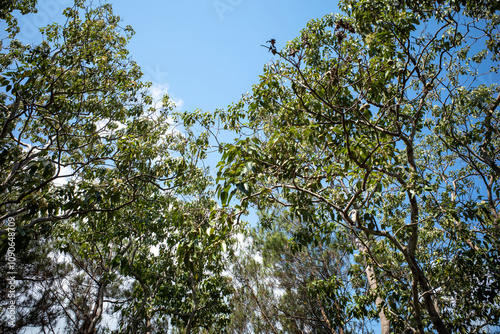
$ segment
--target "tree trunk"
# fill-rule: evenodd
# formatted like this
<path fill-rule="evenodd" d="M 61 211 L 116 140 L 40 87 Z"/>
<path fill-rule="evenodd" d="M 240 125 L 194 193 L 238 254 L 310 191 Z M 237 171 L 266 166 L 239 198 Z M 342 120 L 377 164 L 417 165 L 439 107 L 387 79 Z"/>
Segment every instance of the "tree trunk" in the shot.
<path fill-rule="evenodd" d="M 107 286 L 107 280 L 99 283 L 98 291 L 92 312 L 88 313 L 88 322 L 86 321 L 83 326 L 84 328 L 80 328 L 80 333 L 88 334 L 92 334 L 96 332 L 96 328 L 101 319 L 103 311 L 103 303 L 105 290 Z"/>
<path fill-rule="evenodd" d="M 366 266 L 365 272 L 367 276 L 368 282 L 371 290 L 376 292 L 378 286 L 376 278 L 374 269 L 372 265 L 369 260 L 369 256 L 367 254 L 367 249 L 363 243 L 356 237 L 354 237 L 354 240 L 356 247 L 360 253 L 364 255 Z M 379 296 L 377 292 L 376 303 L 377 309 L 380 309 L 379 316 L 380 321 L 381 325 L 381 334 L 390 334 L 390 322 L 385 313 L 384 309 L 385 308 L 381 306 L 384 301 Z"/>
<path fill-rule="evenodd" d="M 376 303 L 377 309 L 380 309 L 379 316 L 380 321 L 381 325 L 381 334 L 390 334 L 390 322 L 386 315 L 384 311 L 384 307 L 381 306 L 383 302 L 376 291 L 378 287 L 374 269 L 369 259 L 368 250 L 366 246 L 360 241 L 358 237 L 353 234 L 351 236 L 355 245 L 359 252 L 363 255 L 365 259 L 366 265 L 365 273 L 366 273 L 370 289 L 376 293 Z M 355 225 L 359 224 L 358 223 L 358 215 L 357 211 L 354 211 L 351 217 Z"/>
<path fill-rule="evenodd" d="M 429 317 L 435 328 L 438 334 L 448 334 L 450 333 L 443 321 L 439 313 L 436 303 L 435 296 L 433 290 L 428 283 L 426 278 L 422 270 L 419 266 L 415 258 L 407 254 L 405 254 L 408 263 L 412 272 L 412 274 L 424 292 L 423 294 L 424 304 L 429 314 Z"/>

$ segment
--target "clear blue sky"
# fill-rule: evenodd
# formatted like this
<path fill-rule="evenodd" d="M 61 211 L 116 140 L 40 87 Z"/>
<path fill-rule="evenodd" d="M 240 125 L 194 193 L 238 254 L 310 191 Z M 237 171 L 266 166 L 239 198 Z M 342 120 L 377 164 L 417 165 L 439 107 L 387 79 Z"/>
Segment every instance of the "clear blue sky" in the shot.
<path fill-rule="evenodd" d="M 152 0 L 139 2 L 135 0 L 110 0 L 116 13 L 123 19 L 123 23 L 131 25 L 137 33 L 130 44 L 131 55 L 142 67 L 147 79 L 155 83 L 169 86 L 169 93 L 177 100 L 181 99 L 183 103 L 182 109 L 191 110 L 198 108 L 208 111 L 226 106 L 232 102 L 236 101 L 256 83 L 265 63 L 273 58 L 261 45 L 271 38 L 275 38 L 281 48 L 287 41 L 297 36 L 308 21 L 339 10 L 336 1 L 274 0 L 200 0 L 188 1 Z"/>
<path fill-rule="evenodd" d="M 256 83 L 265 63 L 273 58 L 261 45 L 271 38 L 275 38 L 279 48 L 299 34 L 309 20 L 334 12 L 339 12 L 337 1 L 315 0 L 195 0 L 188 1 L 170 0 L 107 0 L 122 19 L 124 25 L 131 25 L 136 33 L 129 46 L 132 58 L 137 61 L 142 68 L 146 79 L 164 87 L 169 87 L 169 93 L 174 99 L 183 101 L 182 110 L 193 110 L 197 108 L 207 111 L 226 106 L 236 101 Z M 62 10 L 72 4 L 73 0 L 38 0 L 38 14 L 20 17 L 19 21 L 23 32 L 20 38 L 24 42 L 38 43 L 40 38 L 36 28 L 60 20 Z"/>

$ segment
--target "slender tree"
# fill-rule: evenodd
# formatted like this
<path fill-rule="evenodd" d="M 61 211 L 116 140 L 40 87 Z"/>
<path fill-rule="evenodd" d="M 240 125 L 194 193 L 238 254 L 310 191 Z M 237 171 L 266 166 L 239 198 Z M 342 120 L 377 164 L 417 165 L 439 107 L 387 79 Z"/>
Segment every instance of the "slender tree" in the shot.
<path fill-rule="evenodd" d="M 349 302 L 349 296 L 353 294 L 368 294 L 369 290 L 367 280 L 351 278 L 349 240 L 341 240 L 342 234 L 335 236 L 331 233 L 314 235 L 306 224 L 297 219 L 291 218 L 286 211 L 279 207 L 261 216 L 262 226 L 251 231 L 240 253 L 235 259 L 232 272 L 233 280 L 236 290 L 234 296 L 235 311 L 232 315 L 231 331 L 239 333 L 343 333 L 371 333 L 368 322 L 359 321 L 356 311 Z M 278 217 L 279 223 L 271 221 L 272 217 Z M 337 236 L 341 239 L 330 239 Z"/>

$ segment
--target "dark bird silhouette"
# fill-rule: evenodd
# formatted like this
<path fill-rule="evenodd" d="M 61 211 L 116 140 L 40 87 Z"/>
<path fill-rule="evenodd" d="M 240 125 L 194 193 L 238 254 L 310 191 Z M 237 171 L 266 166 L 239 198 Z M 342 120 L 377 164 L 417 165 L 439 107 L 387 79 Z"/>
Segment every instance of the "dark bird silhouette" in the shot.
<path fill-rule="evenodd" d="M 277 50 L 275 45 L 276 41 L 273 37 L 272 39 L 269 40 L 265 42 L 270 44 L 269 46 L 265 45 L 260 45 L 269 49 L 268 50 L 268 51 L 273 53 L 273 55 L 275 55 L 277 54 Z"/>

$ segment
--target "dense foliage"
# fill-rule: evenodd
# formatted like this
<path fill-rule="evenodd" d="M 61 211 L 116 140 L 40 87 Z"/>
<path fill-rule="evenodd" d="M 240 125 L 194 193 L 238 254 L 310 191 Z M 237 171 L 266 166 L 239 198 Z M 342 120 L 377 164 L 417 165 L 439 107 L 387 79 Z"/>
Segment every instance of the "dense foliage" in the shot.
<path fill-rule="evenodd" d="M 0 214 L 2 221 L 14 223 L 15 228 L 5 223 L 0 230 L 3 272 L 16 272 L 17 298 L 8 298 L 7 275 L 2 282 L 1 333 L 17 333 L 26 326 L 34 326 L 45 332 L 64 329 L 68 333 L 93 333 L 106 331 L 110 317 L 119 318 L 117 332 L 164 332 L 173 327 L 186 329 L 223 327 L 228 320 L 230 286 L 223 274 L 224 252 L 231 243 L 232 218 L 216 205 L 209 175 L 197 165 L 205 150 L 205 139 L 179 133 L 172 124 L 173 105 L 166 95 L 162 101 L 154 101 L 148 92 L 150 84 L 142 82 L 140 68 L 130 58 L 125 45 L 134 33 L 130 27 L 122 28 L 110 5 L 89 5 L 81 0 L 63 11 L 63 24 L 54 23 L 41 29 L 42 41 L 39 45 L 25 44 L 15 38 L 19 32 L 12 10 L 21 8 L 25 14 L 34 8 L 32 2 L 15 1 L 3 8 L 11 35 L 3 41 L 0 57 L 2 92 L 0 96 L 1 113 L 0 118 Z M 16 318 L 8 318 L 8 307 L 12 299 L 16 301 Z"/>
<path fill-rule="evenodd" d="M 0 218 L 0 265 L 6 274 L 1 281 L 0 332 L 14 334 L 32 326 L 42 333 L 339 333 L 373 333 L 376 325 L 384 333 L 493 333 L 500 322 L 500 112 L 500 88 L 497 77 L 500 58 L 500 5 L 495 1 L 442 1 L 344 0 L 339 4 L 343 13 L 312 20 L 298 37 L 279 50 L 279 41 L 271 39 L 267 46 L 275 61 L 266 65 L 257 85 L 237 103 L 213 113 L 198 111 L 178 112 L 168 96 L 155 102 L 137 64 L 131 60 L 126 44 L 133 35 L 132 27 L 122 27 L 110 5 L 77 1 L 63 12 L 61 22 L 41 28 L 41 44 L 20 42 L 16 17 L 37 11 L 35 0 L 0 1 L 0 19 L 6 23 L 9 36 L 2 40 L 0 54 Z M 216 139 L 220 155 L 216 185 L 203 163 Z M 260 226 L 243 231 L 241 218 L 251 210 L 257 210 Z M 210 141 L 218 123 L 237 140 L 225 143 L 221 136 Z M 247 236 L 237 248 L 235 235 L 241 232 Z M 16 310 L 14 318 L 8 316 L 13 302 Z M 11 276 L 18 283 L 12 295 Z"/>
<path fill-rule="evenodd" d="M 345 243 L 343 251 L 350 252 L 350 268 L 335 277 L 342 283 L 327 285 L 328 293 L 341 296 L 343 313 L 329 316 L 329 321 L 337 326 L 331 330 L 343 332 L 346 319 L 379 319 L 383 333 L 423 332 L 489 332 L 500 322 L 499 287 L 499 195 L 499 117 L 500 87 L 497 81 L 484 82 L 483 75 L 498 73 L 500 45 L 498 3 L 446 1 L 391 1 L 341 1 L 345 15 L 330 15 L 311 21 L 298 37 L 279 51 L 276 40 L 269 40 L 269 49 L 277 59 L 267 66 L 252 93 L 219 115 L 230 129 L 242 134 L 255 133 L 224 146 L 219 178 L 224 182 L 219 189 L 223 203 L 238 191 L 242 210 L 251 205 L 261 210 L 275 206 L 286 208 L 286 214 L 303 227 L 291 232 L 294 241 L 311 252 L 332 239 Z M 316 276 L 309 286 L 324 286 L 330 280 Z M 364 289 L 359 289 L 359 275 L 364 275 Z M 277 219 L 268 224 L 282 226 Z M 369 311 L 375 305 L 377 316 Z"/>

